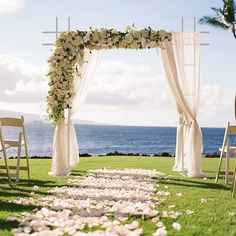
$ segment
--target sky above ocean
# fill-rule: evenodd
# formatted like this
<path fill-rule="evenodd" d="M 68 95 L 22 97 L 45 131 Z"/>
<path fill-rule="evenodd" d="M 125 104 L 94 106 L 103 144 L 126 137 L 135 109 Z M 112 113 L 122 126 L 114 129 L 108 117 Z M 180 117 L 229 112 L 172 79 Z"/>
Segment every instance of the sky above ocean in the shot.
<path fill-rule="evenodd" d="M 0 27 L 1 31 L 0 50 L 0 71 L 2 84 L 0 90 L 0 112 L 3 110 L 41 115 L 45 114 L 45 98 L 47 94 L 47 83 L 45 76 L 47 69 L 47 60 L 52 51 L 51 47 L 42 46 L 42 43 L 55 41 L 55 36 L 43 35 L 42 31 L 55 30 L 55 17 L 59 16 L 59 31 L 67 30 L 67 17 L 70 16 L 72 29 L 86 30 L 90 27 L 97 28 L 105 27 L 125 30 L 126 26 L 134 24 L 138 28 L 151 27 L 157 29 L 163 29 L 170 32 L 181 30 L 181 17 L 184 16 L 184 31 L 193 31 L 193 17 L 199 18 L 204 15 L 212 14 L 210 7 L 222 7 L 222 1 L 218 0 L 213 1 L 209 0 L 180 0 L 176 1 L 166 0 L 154 0 L 140 1 L 130 0 L 110 1 L 102 0 L 98 1 L 62 0 L 9 0 L 0 2 Z M 100 52 L 100 58 L 94 80 L 89 90 L 87 99 L 78 112 L 76 119 L 105 124 L 136 125 L 175 126 L 177 122 L 177 116 L 174 102 L 163 76 L 162 66 L 159 54 L 156 50 L 142 50 L 138 51 L 126 50 L 106 50 Z M 202 34 L 200 41 L 211 45 L 201 47 L 201 99 L 198 118 L 201 126 L 224 127 L 227 121 L 234 121 L 234 99 L 236 84 L 235 75 L 236 53 L 236 41 L 230 32 L 217 30 L 207 26 L 197 25 L 197 31 L 210 31 L 210 34 Z"/>

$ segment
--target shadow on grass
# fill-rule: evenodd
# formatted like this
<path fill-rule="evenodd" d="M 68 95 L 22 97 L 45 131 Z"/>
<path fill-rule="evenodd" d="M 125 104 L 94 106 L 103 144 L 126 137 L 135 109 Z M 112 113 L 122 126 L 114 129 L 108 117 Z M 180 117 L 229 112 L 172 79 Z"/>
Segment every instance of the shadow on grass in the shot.
<path fill-rule="evenodd" d="M 57 183 L 56 181 L 49 180 L 45 180 L 29 179 L 21 179 L 17 184 L 13 179 L 12 183 L 13 185 L 11 186 L 8 181 L 7 179 L 0 179 L 0 185 L 3 185 L 11 187 L 9 188 L 26 187 L 32 187 L 36 185 L 40 187 L 44 187 L 47 188 L 51 187 L 55 187 Z"/>
<path fill-rule="evenodd" d="M 25 205 L 17 204 L 12 202 L 4 201 L 0 200 L 0 206 L 1 212 L 12 212 L 12 215 L 10 216 L 15 216 L 16 214 L 14 213 L 20 213 L 24 211 L 31 211 L 38 207 L 35 205 Z M 1 216 L 0 221 L 0 230 L 6 230 L 11 231 L 11 229 L 18 227 L 19 223 L 16 221 L 8 221 L 7 219 L 3 219 Z"/>
<path fill-rule="evenodd" d="M 19 212 L 27 211 L 31 211 L 36 208 L 39 206 L 33 205 L 25 205 L 19 204 L 12 202 L 4 201 L 0 200 L 0 207 L 1 211 Z"/>
<path fill-rule="evenodd" d="M 206 173 L 213 173 L 214 175 L 215 177 L 217 173 L 217 171 L 206 171 Z M 220 171 L 219 175 L 225 175 L 225 171 Z M 233 175 L 233 171 L 229 171 L 229 174 L 232 175 Z"/>
<path fill-rule="evenodd" d="M 71 176 L 83 176 L 89 172 L 87 171 L 73 170 L 72 171 L 70 175 Z"/>
<path fill-rule="evenodd" d="M 32 197 L 30 193 L 33 191 L 36 195 L 37 193 L 39 197 L 45 195 L 50 195 L 51 193 L 46 192 L 46 188 L 52 188 L 58 186 L 62 187 L 66 185 L 66 183 L 60 183 L 59 179 L 51 180 L 42 180 L 43 176 L 41 179 L 22 179 L 17 183 L 13 180 L 13 186 L 9 185 L 8 178 L 0 178 L 0 212 L 1 210 L 0 219 L 0 231 L 10 231 L 14 228 L 18 227 L 19 223 L 16 221 L 7 221 L 6 217 L 9 215 L 14 216 L 18 213 L 25 212 L 23 211 L 29 212 L 33 210 L 39 206 L 33 205 L 26 205 L 18 204 L 13 202 L 9 202 L 10 199 L 27 198 Z M 85 171 L 81 171 L 73 170 L 71 175 L 76 176 L 81 176 L 87 173 Z M 38 186 L 39 190 L 35 191 L 33 190 L 33 186 Z"/>
<path fill-rule="evenodd" d="M 25 198 L 32 197 L 30 192 L 33 192 L 39 196 L 47 195 L 51 195 L 46 190 L 48 188 L 54 187 L 58 185 L 56 181 L 51 181 L 45 180 L 47 181 L 39 180 L 20 180 L 20 182 L 16 184 L 13 181 L 13 186 L 9 185 L 8 180 L 0 179 L 0 198 L 2 199 L 6 198 L 8 200 L 11 198 L 17 199 L 18 198 Z M 39 190 L 33 190 L 33 186 L 39 186 Z M 65 185 L 61 185 L 59 186 L 63 186 Z M 42 189 L 45 188 L 47 188 L 46 189 Z"/>
<path fill-rule="evenodd" d="M 12 197 L 17 198 L 26 198 L 31 197 L 31 192 L 34 192 L 35 194 L 42 195 L 50 195 L 50 193 L 37 190 L 38 191 L 33 191 L 32 189 L 18 188 L 20 187 L 14 188 L 12 188 L 2 187 L 0 191 L 0 197 L 8 198 Z"/>
<path fill-rule="evenodd" d="M 33 186 L 37 185 L 38 187 L 39 185 L 39 190 L 35 191 L 34 192 L 40 196 L 46 195 L 50 195 L 50 193 L 46 192 L 46 189 L 41 189 L 44 188 L 55 187 L 57 183 L 55 182 L 57 181 L 44 180 L 46 181 L 40 180 L 35 180 L 21 179 L 19 183 L 15 184 L 13 181 L 13 186 L 9 185 L 8 180 L 4 178 L 0 179 L 0 212 L 1 210 L 0 219 L 0 231 L 9 231 L 13 228 L 19 227 L 18 226 L 18 222 L 16 221 L 7 221 L 6 217 L 9 215 L 14 217 L 16 213 L 20 213 L 25 211 L 29 212 L 38 207 L 39 206 L 33 205 L 28 205 L 18 204 L 13 202 L 9 202 L 9 200 L 17 199 L 22 198 L 27 198 L 32 197 L 30 193 L 33 191 Z"/>
<path fill-rule="evenodd" d="M 3 197 L 9 198 L 10 197 L 15 197 L 13 198 L 22 197 L 28 197 L 32 196 L 30 194 L 32 191 L 40 195 L 49 195 L 51 194 L 45 191 L 47 190 L 41 191 L 40 189 L 45 188 L 53 188 L 57 186 L 61 186 L 60 187 L 68 185 L 67 182 L 63 184 L 58 183 L 58 182 L 55 178 L 55 181 L 51 180 L 27 179 L 22 179 L 17 183 L 13 180 L 11 186 L 9 183 L 7 179 L 5 178 L 0 178 L 0 198 Z M 71 176 L 82 176 L 86 174 L 88 172 L 84 171 L 81 171 L 73 170 L 71 174 Z M 33 186 L 38 186 L 39 190 L 35 191 L 33 190 Z"/>
<path fill-rule="evenodd" d="M 9 221 L 2 219 L 0 219 L 0 230 L 4 231 L 8 231 L 10 232 L 13 228 L 17 228 L 19 226 L 19 222 L 15 221 Z"/>
<path fill-rule="evenodd" d="M 167 179 L 162 178 L 159 183 L 171 185 L 175 185 L 187 187 L 195 187 L 199 188 L 214 189 L 228 190 L 232 188 L 230 186 L 226 186 L 221 184 L 206 182 L 204 182 L 193 180 L 173 178 L 169 178 L 169 181 L 165 180 Z"/>

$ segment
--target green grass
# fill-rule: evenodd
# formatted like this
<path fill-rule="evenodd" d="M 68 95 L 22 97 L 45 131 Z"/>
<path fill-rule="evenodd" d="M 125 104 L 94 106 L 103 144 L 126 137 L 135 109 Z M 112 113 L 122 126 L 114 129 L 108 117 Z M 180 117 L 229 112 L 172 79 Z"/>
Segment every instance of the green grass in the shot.
<path fill-rule="evenodd" d="M 34 185 L 40 186 L 40 190 L 36 192 L 41 196 L 46 195 L 48 189 L 57 186 L 66 185 L 67 179 L 74 176 L 83 174 L 88 170 L 106 167 L 115 168 L 133 168 L 156 169 L 161 171 L 170 176 L 170 182 L 163 178 L 160 182 L 159 190 L 166 190 L 163 186 L 168 185 L 168 190 L 171 194 L 159 208 L 160 211 L 165 210 L 169 210 L 168 205 L 172 204 L 176 205 L 175 211 L 179 211 L 184 212 L 189 209 L 194 211 L 194 215 L 190 215 L 183 214 L 177 221 L 182 225 L 181 232 L 175 232 L 171 225 L 174 221 L 168 218 L 161 218 L 162 222 L 167 226 L 168 235 L 214 235 L 231 236 L 236 235 L 236 216 L 229 216 L 228 212 L 236 212 L 236 198 L 231 199 L 230 186 L 225 187 L 223 178 L 220 178 L 218 185 L 214 183 L 215 174 L 217 167 L 218 159 L 210 159 L 205 158 L 203 161 L 203 167 L 204 171 L 208 176 L 207 180 L 193 178 L 181 177 L 178 173 L 171 171 L 174 162 L 174 158 L 167 158 L 127 157 L 101 157 L 97 158 L 81 158 L 80 164 L 75 168 L 70 176 L 66 178 L 60 178 L 50 177 L 48 173 L 50 169 L 50 160 L 42 159 L 34 159 L 30 160 L 32 180 L 27 180 L 26 173 L 22 173 L 20 182 L 13 188 L 9 186 L 6 178 L 0 177 L 0 236 L 11 235 L 10 230 L 18 225 L 16 222 L 8 222 L 7 217 L 19 214 L 24 211 L 30 211 L 36 208 L 36 206 L 24 206 L 7 202 L 20 197 L 29 197 Z M 144 229 L 144 235 L 151 235 L 156 226 L 150 221 L 139 219 Z M 207 203 L 203 205 L 200 201 L 201 197 L 207 199 Z M 182 192 L 182 197 L 177 197 L 175 193 Z M 231 168 L 234 160 L 231 160 Z M 0 164 L 3 164 L 1 159 Z"/>

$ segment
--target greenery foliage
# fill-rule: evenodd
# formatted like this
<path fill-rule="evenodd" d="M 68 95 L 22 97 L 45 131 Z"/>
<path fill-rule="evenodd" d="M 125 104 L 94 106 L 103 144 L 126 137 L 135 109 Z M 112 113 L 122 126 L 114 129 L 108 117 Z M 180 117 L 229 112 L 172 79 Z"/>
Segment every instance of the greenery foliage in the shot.
<path fill-rule="evenodd" d="M 144 29 L 138 30 L 133 27 L 127 27 L 126 31 L 122 32 L 115 29 L 107 29 L 103 28 L 99 29 L 91 29 L 88 31 L 70 31 L 61 33 L 56 42 L 56 46 L 51 57 L 48 59 L 49 71 L 47 75 L 49 80 L 48 84 L 49 86 L 47 100 L 47 111 L 49 118 L 54 125 L 59 124 L 64 118 L 64 109 L 71 108 L 72 100 L 75 94 L 74 84 L 73 82 L 76 76 L 80 78 L 80 76 L 83 64 L 87 59 L 84 58 L 85 50 L 96 50 L 117 48 L 134 49 L 154 48 L 159 47 L 164 40 L 171 40 L 171 34 L 163 30 L 154 30 L 149 27 Z"/>
<path fill-rule="evenodd" d="M 236 8 L 234 0 L 223 0 L 223 8 L 218 8 L 212 7 L 211 9 L 214 11 L 215 15 L 216 16 L 203 16 L 203 17 L 199 19 L 199 23 L 202 24 L 207 24 L 212 26 L 218 28 L 225 30 L 231 30 L 231 31 L 233 34 L 234 38 L 236 38 L 235 26 L 236 22 L 235 20 L 236 12 Z"/>

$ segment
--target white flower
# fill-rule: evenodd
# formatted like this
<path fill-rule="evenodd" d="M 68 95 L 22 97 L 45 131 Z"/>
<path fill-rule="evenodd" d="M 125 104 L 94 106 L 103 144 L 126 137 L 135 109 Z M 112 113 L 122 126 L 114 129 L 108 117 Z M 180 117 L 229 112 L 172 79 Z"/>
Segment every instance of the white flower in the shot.
<path fill-rule="evenodd" d="M 158 229 L 157 229 L 155 233 L 153 233 L 153 236 L 163 236 L 167 235 L 167 230 L 163 227 Z"/>
<path fill-rule="evenodd" d="M 183 213 L 179 212 L 171 211 L 168 213 L 170 218 L 175 219 L 176 219 Z"/>
<path fill-rule="evenodd" d="M 186 210 L 186 213 L 187 215 L 191 215 L 195 212 L 191 210 L 190 210 Z"/>
<path fill-rule="evenodd" d="M 138 229 L 139 227 L 139 222 L 138 221 L 134 221 L 130 224 L 130 228 L 133 229 Z"/>
<path fill-rule="evenodd" d="M 129 33 L 128 32 L 125 36 L 125 40 L 128 44 L 129 43 L 133 42 L 133 36 Z"/>
<path fill-rule="evenodd" d="M 93 35 L 93 39 L 92 37 L 93 42 L 98 42 L 99 40 L 99 35 L 98 31 L 94 31 L 92 35 Z"/>
<path fill-rule="evenodd" d="M 136 31 L 135 30 L 132 34 L 134 39 L 139 39 L 140 37 L 140 32 Z"/>
<path fill-rule="evenodd" d="M 159 222 L 155 225 L 159 228 L 166 228 L 163 223 L 164 222 L 159 221 L 161 222 Z"/>
<path fill-rule="evenodd" d="M 182 193 L 176 193 L 177 198 L 178 197 L 182 197 Z"/>
<path fill-rule="evenodd" d="M 147 46 L 145 47 L 149 47 L 152 48 L 157 47 L 157 43 L 155 41 L 151 41 L 145 45 Z"/>
<path fill-rule="evenodd" d="M 139 48 L 139 44 L 135 41 L 134 42 L 133 41 L 131 45 L 130 43 L 130 48 L 133 49 L 138 49 Z"/>
<path fill-rule="evenodd" d="M 142 37 L 147 38 L 149 35 L 149 31 L 145 29 L 141 30 L 140 32 L 142 35 Z"/>
<path fill-rule="evenodd" d="M 157 194 L 157 196 L 170 196 L 170 192 L 164 191 L 158 191 Z"/>
<path fill-rule="evenodd" d="M 49 192 L 53 194 L 37 199 L 30 198 L 13 201 L 19 204 L 29 204 L 43 207 L 35 213 L 24 213 L 22 223 L 19 229 L 14 230 L 14 234 L 26 231 L 31 232 L 36 235 L 41 232 L 52 235 L 62 235 L 66 233 L 72 235 L 82 235 L 79 231 L 84 229 L 87 225 L 89 228 L 102 226 L 103 230 L 96 230 L 93 232 L 89 232 L 89 235 L 138 235 L 142 234 L 142 228 L 140 228 L 138 221 L 134 221 L 130 224 L 123 225 L 119 220 L 111 220 L 108 216 L 113 215 L 121 217 L 136 215 L 151 217 L 155 217 L 155 223 L 160 221 L 156 216 L 159 212 L 155 210 L 156 202 L 153 198 L 155 187 L 155 183 L 152 178 L 162 174 L 154 170 L 131 169 L 117 170 L 102 169 L 91 171 L 83 178 L 79 177 L 69 181 L 71 186 L 56 187 Z M 49 233 L 49 226 L 54 229 Z M 96 200 L 92 200 L 90 197 L 96 197 Z M 158 226 L 164 228 L 163 224 Z M 99 186 L 99 192 L 96 190 Z"/>
<path fill-rule="evenodd" d="M 171 34 L 164 31 L 159 31 L 153 30 L 149 27 L 148 29 L 138 30 L 133 27 L 127 27 L 125 34 L 115 29 L 91 29 L 86 32 L 78 31 L 62 32 L 56 42 L 56 46 L 51 57 L 48 59 L 49 67 L 49 71 L 48 75 L 49 79 L 49 86 L 47 100 L 47 108 L 46 110 L 50 119 L 55 126 L 64 118 L 64 111 L 69 105 L 70 107 L 74 96 L 63 96 L 66 95 L 65 91 L 73 91 L 73 82 L 75 74 L 75 64 L 77 63 L 81 66 L 83 66 L 84 60 L 84 49 L 85 47 L 91 50 L 96 49 L 98 50 L 118 47 L 123 48 L 139 49 L 140 48 L 151 48 L 159 46 L 166 38 L 171 39 Z M 61 79 L 64 82 L 60 84 L 55 83 Z"/>
<path fill-rule="evenodd" d="M 39 186 L 35 185 L 34 187 L 33 185 L 33 190 L 36 191 L 39 189 Z"/>
<path fill-rule="evenodd" d="M 156 223 L 160 222 L 160 221 L 159 217 L 155 217 L 151 219 L 152 221 L 152 222 Z"/>
<path fill-rule="evenodd" d="M 166 218 L 167 216 L 168 218 L 168 212 L 167 211 L 163 211 L 162 213 L 162 217 Z"/>
<path fill-rule="evenodd" d="M 11 216 L 7 218 L 7 221 L 20 221 L 18 220 L 20 219 L 15 216 Z"/>
<path fill-rule="evenodd" d="M 228 215 L 231 216 L 235 216 L 236 214 L 236 212 L 229 212 Z"/>
<path fill-rule="evenodd" d="M 203 204 L 207 203 L 207 199 L 201 198 L 200 202 Z"/>
<path fill-rule="evenodd" d="M 104 38 L 108 37 L 107 36 L 105 31 L 99 31 L 99 33 L 100 37 L 104 39 Z"/>
<path fill-rule="evenodd" d="M 87 32 L 85 36 L 84 35 L 83 40 L 85 43 L 89 41 L 90 39 L 90 32 Z"/>
<path fill-rule="evenodd" d="M 179 223 L 175 222 L 172 224 L 172 226 L 175 230 L 180 231 L 181 227 L 181 225 Z"/>

